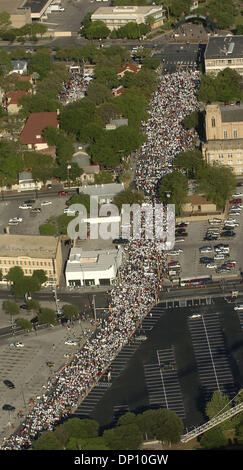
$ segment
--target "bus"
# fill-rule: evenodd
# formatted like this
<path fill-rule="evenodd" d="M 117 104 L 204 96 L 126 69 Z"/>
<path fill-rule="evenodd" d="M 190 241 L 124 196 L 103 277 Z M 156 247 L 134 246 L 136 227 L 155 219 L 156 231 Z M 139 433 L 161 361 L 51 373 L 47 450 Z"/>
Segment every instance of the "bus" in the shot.
<path fill-rule="evenodd" d="M 212 276 L 208 275 L 203 275 L 201 276 L 189 277 L 185 277 L 180 279 L 180 285 L 181 287 L 200 286 L 208 284 L 212 282 Z"/>

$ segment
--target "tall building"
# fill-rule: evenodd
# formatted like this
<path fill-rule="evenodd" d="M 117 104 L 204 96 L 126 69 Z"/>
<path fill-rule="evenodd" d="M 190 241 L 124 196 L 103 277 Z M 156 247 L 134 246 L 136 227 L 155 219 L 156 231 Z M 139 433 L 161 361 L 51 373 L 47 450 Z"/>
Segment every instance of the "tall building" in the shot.
<path fill-rule="evenodd" d="M 235 174 L 239 175 L 243 173 L 243 104 L 229 106 L 216 104 L 206 106 L 205 124 L 206 130 L 206 141 L 202 146 L 202 150 L 203 156 L 208 163 L 217 162 L 224 165 L 230 166 Z"/>
<path fill-rule="evenodd" d="M 34 270 L 44 270 L 48 279 L 47 283 L 50 285 L 59 285 L 62 271 L 62 255 L 61 242 L 59 237 L 47 236 L 17 235 L 4 234 L 0 236 L 0 267 L 4 279 L 10 269 L 10 268 L 18 266 L 22 268 L 25 276 L 31 276 Z"/>
<path fill-rule="evenodd" d="M 165 11 L 162 5 L 152 5 L 148 6 L 126 6 L 104 7 L 99 8 L 92 14 L 91 19 L 93 21 L 102 20 L 110 30 L 117 29 L 125 25 L 129 22 L 134 22 L 138 24 L 145 23 L 147 19 L 151 17 L 154 21 L 151 28 L 156 28 L 163 25 L 165 17 Z"/>
<path fill-rule="evenodd" d="M 219 72 L 226 68 L 229 68 L 237 71 L 241 75 L 243 75 L 243 36 L 214 36 L 209 38 L 208 44 L 207 44 L 204 56 L 205 64 L 205 69 L 206 73 L 213 73 L 217 75 Z"/>

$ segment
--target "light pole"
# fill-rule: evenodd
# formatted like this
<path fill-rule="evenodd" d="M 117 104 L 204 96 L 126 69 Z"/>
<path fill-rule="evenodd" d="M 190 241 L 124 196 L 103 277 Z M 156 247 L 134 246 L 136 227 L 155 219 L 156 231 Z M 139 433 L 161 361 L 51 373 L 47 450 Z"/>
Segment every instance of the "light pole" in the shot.
<path fill-rule="evenodd" d="M 93 303 L 94 317 L 96 323 L 97 318 L 96 313 L 95 298 L 97 296 L 93 295 Z"/>

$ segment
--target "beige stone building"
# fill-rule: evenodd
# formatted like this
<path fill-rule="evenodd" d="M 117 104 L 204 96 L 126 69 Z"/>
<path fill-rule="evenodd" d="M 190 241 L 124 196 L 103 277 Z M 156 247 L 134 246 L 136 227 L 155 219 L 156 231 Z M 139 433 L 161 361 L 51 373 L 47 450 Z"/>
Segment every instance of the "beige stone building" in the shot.
<path fill-rule="evenodd" d="M 34 270 L 44 270 L 48 278 L 47 285 L 59 285 L 62 271 L 62 254 L 60 237 L 46 236 L 16 235 L 4 234 L 0 236 L 0 268 L 4 277 L 6 276 L 10 268 L 17 266 L 22 268 L 25 276 L 31 276 Z"/>
<path fill-rule="evenodd" d="M 23 26 L 32 22 L 32 20 L 36 21 L 40 21 L 46 10 L 53 0 L 0 0 L 0 11 L 7 11 L 10 15 L 11 26 L 14 28 L 19 28 Z"/>
<path fill-rule="evenodd" d="M 155 20 L 152 26 L 153 29 L 158 27 L 164 24 L 165 15 L 165 11 L 161 5 L 152 5 L 148 6 L 126 6 L 104 7 L 99 8 L 92 14 L 91 19 L 93 22 L 98 20 L 103 21 L 110 30 L 117 29 L 125 25 L 129 22 L 134 22 L 138 24 L 145 23 L 148 18 L 151 17 Z"/>
<path fill-rule="evenodd" d="M 230 166 L 235 174 L 239 175 L 243 173 L 243 105 L 224 106 L 226 105 L 213 104 L 213 105 L 206 105 L 205 123 L 206 133 L 206 141 L 202 146 L 202 150 L 203 156 L 208 163 L 212 164 L 215 162 L 225 165 Z"/>
<path fill-rule="evenodd" d="M 206 73 L 210 73 L 218 74 L 222 70 L 228 67 L 232 69 L 237 71 L 241 75 L 243 75 L 243 36 L 214 36 L 210 37 L 204 54 L 205 68 Z"/>
<path fill-rule="evenodd" d="M 217 209 L 216 205 L 212 201 L 208 201 L 205 196 L 196 194 L 193 194 L 188 196 L 187 201 L 183 206 L 183 212 L 187 215 L 196 215 L 209 214 L 213 214 L 217 213 Z"/>

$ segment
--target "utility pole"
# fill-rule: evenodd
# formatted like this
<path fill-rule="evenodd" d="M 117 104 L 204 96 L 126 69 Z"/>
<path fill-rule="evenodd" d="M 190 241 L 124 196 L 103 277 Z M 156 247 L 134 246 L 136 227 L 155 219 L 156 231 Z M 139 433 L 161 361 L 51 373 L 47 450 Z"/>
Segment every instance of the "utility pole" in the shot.
<path fill-rule="evenodd" d="M 94 317 L 96 323 L 97 318 L 96 313 L 95 298 L 97 296 L 93 295 L 93 303 Z"/>

